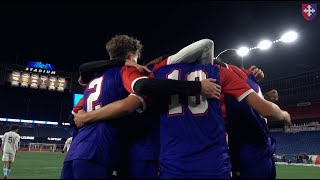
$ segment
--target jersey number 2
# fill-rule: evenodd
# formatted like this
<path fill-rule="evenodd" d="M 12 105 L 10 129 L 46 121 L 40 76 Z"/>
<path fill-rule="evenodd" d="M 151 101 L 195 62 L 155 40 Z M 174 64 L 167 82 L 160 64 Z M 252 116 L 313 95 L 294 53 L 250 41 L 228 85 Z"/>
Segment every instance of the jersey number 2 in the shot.
<path fill-rule="evenodd" d="M 199 115 L 203 114 L 207 111 L 208 107 L 208 102 L 206 98 L 200 95 L 196 96 L 189 96 L 188 99 L 188 108 L 193 115 Z M 175 115 L 182 114 L 183 112 L 183 108 L 180 102 L 179 101 L 179 96 L 177 95 L 172 95 L 171 98 L 171 102 L 169 106 L 169 115 Z M 202 70 L 198 70 L 190 73 L 186 76 L 186 80 L 191 81 L 200 81 L 207 78 L 207 77 L 206 73 Z M 170 73 L 167 76 L 168 79 L 180 80 L 180 70 L 175 69 L 177 70 L 174 70 Z"/>
<path fill-rule="evenodd" d="M 87 112 L 89 112 L 101 108 L 102 104 L 101 102 L 98 102 L 100 96 L 102 91 L 101 90 L 103 78 L 103 76 L 100 77 L 95 79 L 89 83 L 87 91 L 91 94 L 88 95 L 87 102 Z"/>

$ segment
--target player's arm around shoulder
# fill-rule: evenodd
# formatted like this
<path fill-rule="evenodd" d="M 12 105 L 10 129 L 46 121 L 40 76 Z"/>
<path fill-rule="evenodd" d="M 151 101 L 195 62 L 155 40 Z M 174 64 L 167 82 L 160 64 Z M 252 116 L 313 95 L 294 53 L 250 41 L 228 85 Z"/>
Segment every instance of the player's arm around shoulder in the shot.
<path fill-rule="evenodd" d="M 121 100 L 116 101 L 100 108 L 100 109 L 89 112 L 87 112 L 83 110 L 77 111 L 79 112 L 73 116 L 75 116 L 74 120 L 77 127 L 80 128 L 84 126 L 85 124 L 103 121 L 120 118 L 125 116 L 137 110 L 138 112 L 142 112 L 144 111 L 146 107 L 144 99 L 140 96 L 136 94 L 132 93 L 127 97 Z"/>
<path fill-rule="evenodd" d="M 246 102 L 263 117 L 269 118 L 281 121 L 289 125 L 291 125 L 291 119 L 290 114 L 286 111 L 281 110 L 278 105 L 275 104 L 264 99 L 254 92 L 252 92 L 245 98 Z"/>

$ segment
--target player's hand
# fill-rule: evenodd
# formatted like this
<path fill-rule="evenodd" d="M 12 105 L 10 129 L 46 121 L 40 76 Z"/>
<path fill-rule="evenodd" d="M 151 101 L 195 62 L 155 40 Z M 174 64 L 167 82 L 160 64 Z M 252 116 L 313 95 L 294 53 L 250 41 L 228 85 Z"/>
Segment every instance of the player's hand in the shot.
<path fill-rule="evenodd" d="M 221 96 L 221 86 L 215 83 L 216 81 L 216 79 L 208 78 L 210 79 L 205 79 L 201 81 L 201 95 L 207 97 L 207 98 L 211 98 L 218 99 L 219 100 Z"/>
<path fill-rule="evenodd" d="M 258 82 L 264 79 L 264 75 L 263 71 L 255 66 L 252 66 L 248 69 L 251 71 Z"/>
<path fill-rule="evenodd" d="M 141 73 L 144 73 L 145 71 L 150 73 L 152 71 L 145 66 L 140 65 L 131 60 L 129 60 L 127 59 L 125 63 L 126 66 L 134 67 L 138 69 Z"/>
<path fill-rule="evenodd" d="M 291 121 L 291 117 L 289 113 L 286 111 L 282 111 L 282 112 L 284 123 L 290 127 L 292 125 Z"/>
<path fill-rule="evenodd" d="M 64 150 L 62 150 L 62 153 L 64 153 Z"/>
<path fill-rule="evenodd" d="M 88 122 L 87 112 L 86 111 L 82 109 L 83 110 L 78 111 L 78 113 L 74 115 L 74 121 L 78 129 L 79 128 L 80 128 L 87 124 Z"/>
<path fill-rule="evenodd" d="M 274 102 L 278 101 L 279 96 L 278 98 L 278 92 L 274 89 L 273 89 L 269 91 L 264 95 L 264 97 L 267 101 Z"/>

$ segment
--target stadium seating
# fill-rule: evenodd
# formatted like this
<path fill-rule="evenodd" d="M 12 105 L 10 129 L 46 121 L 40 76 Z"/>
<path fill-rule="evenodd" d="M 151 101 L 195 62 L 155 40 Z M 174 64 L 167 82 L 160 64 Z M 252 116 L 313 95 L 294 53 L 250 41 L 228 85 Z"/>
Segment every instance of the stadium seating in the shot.
<path fill-rule="evenodd" d="M 311 118 L 315 118 L 320 117 L 320 103 L 316 103 L 309 106 L 303 107 L 294 107 L 282 108 L 285 110 L 289 112 L 293 120 L 294 119 L 300 119 Z"/>
<path fill-rule="evenodd" d="M 271 137 L 275 138 L 277 142 L 277 145 L 276 154 L 281 155 L 287 154 L 287 158 L 299 154 L 303 154 L 316 155 L 320 154 L 320 131 L 305 131 L 303 132 L 289 133 L 277 132 L 273 132 L 271 133 Z"/>

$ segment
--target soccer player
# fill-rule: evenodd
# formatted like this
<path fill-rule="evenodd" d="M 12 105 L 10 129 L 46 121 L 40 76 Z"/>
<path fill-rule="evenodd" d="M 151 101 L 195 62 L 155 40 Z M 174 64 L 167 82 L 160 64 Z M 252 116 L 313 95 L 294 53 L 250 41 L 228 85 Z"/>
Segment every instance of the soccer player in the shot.
<path fill-rule="evenodd" d="M 141 120 L 135 121 L 131 121 L 130 127 L 131 133 L 130 139 L 128 143 L 129 148 L 128 159 L 128 167 L 127 171 L 129 178 L 156 178 L 158 170 L 158 155 L 159 149 L 158 145 L 159 137 L 158 132 L 159 126 L 156 121 L 158 117 L 153 115 L 153 111 L 149 110 L 144 114 Z M 194 59 L 200 61 L 198 62 L 212 60 L 213 58 L 213 52 L 209 50 L 213 47 L 213 42 L 207 39 L 203 39 L 192 44 L 184 48 L 177 53 L 167 58 L 169 59 L 167 64 L 175 63 L 181 60 L 189 61 Z M 93 74 L 104 68 L 101 67 L 106 66 L 107 61 L 97 61 L 91 63 L 89 69 L 88 64 L 80 66 L 80 71 L 84 77 L 88 77 L 87 73 Z M 160 87 L 158 88 L 154 87 L 151 91 L 146 88 L 138 88 L 138 92 L 142 94 L 148 95 L 153 94 L 160 94 L 156 91 L 160 91 L 163 95 L 164 89 L 169 88 L 165 85 L 161 86 L 162 85 L 158 83 L 154 83 L 154 86 Z M 170 85 L 174 89 L 181 89 L 174 84 Z M 219 93 L 221 91 L 216 89 L 215 92 Z M 149 118 L 153 118 L 153 120 L 148 122 Z M 215 98 L 219 98 L 219 96 L 215 96 Z M 94 116 L 96 120 L 98 116 Z M 175 84 L 178 81 L 174 81 Z M 114 65 L 116 64 L 114 60 Z M 86 73 L 83 71 L 87 71 Z"/>
<path fill-rule="evenodd" d="M 69 137 L 66 141 L 64 146 L 63 149 L 62 153 L 66 152 L 64 151 L 68 152 L 72 141 L 72 137 Z"/>
<path fill-rule="evenodd" d="M 119 123 L 116 121 L 122 122 L 118 118 L 127 115 L 140 107 L 145 110 L 145 104 L 143 99 L 132 91 L 140 81 L 143 86 L 147 87 L 150 81 L 152 89 L 155 81 L 157 85 L 167 85 L 163 89 L 165 93 L 174 93 L 181 92 L 186 95 L 192 95 L 201 94 L 208 97 L 213 97 L 214 93 L 212 80 L 191 83 L 191 82 L 176 81 L 159 79 L 150 79 L 146 80 L 146 77 L 135 77 L 135 68 L 121 67 L 114 67 L 102 73 L 98 73 L 87 85 L 84 95 L 84 109 L 89 112 L 99 112 L 100 108 L 105 105 L 109 107 L 106 112 L 109 119 L 116 119 L 118 120 L 108 122 L 94 123 L 89 124 L 77 130 L 73 137 L 73 141 L 64 162 L 64 166 L 62 172 L 62 178 L 111 178 L 111 174 L 117 165 L 118 157 L 119 138 L 118 133 Z M 107 45 L 107 49 L 110 42 L 116 41 L 108 51 L 111 58 L 124 58 L 134 61 L 138 59 L 142 46 L 138 40 L 127 36 L 115 36 Z M 130 84 L 131 89 L 127 92 L 123 87 L 122 83 Z M 112 107 L 107 105 L 115 101 L 119 103 L 112 103 Z M 179 87 L 179 89 L 174 89 L 174 87 Z M 127 99 L 128 93 L 131 93 Z"/>
<path fill-rule="evenodd" d="M 12 164 L 14 161 L 19 148 L 20 138 L 19 134 L 17 133 L 19 129 L 19 126 L 17 125 L 11 125 L 10 130 L 10 132 L 6 132 L 4 135 L 2 142 L 2 147 L 3 155 L 2 160 L 4 163 L 3 167 L 4 179 L 7 179 L 11 171 Z"/>
<path fill-rule="evenodd" d="M 161 141 L 160 160 L 160 174 L 161 178 L 230 178 L 231 169 L 225 137 L 225 132 L 223 120 L 221 113 L 220 101 L 197 96 L 186 98 L 176 96 L 172 96 L 169 107 L 161 115 L 161 128 L 160 137 Z M 269 116 L 280 120 L 290 121 L 290 117 L 288 113 L 282 110 L 276 105 L 268 102 L 259 97 L 246 83 L 237 76 L 224 68 L 219 68 L 210 64 L 205 65 L 187 64 L 177 64 L 163 67 L 153 72 L 155 77 L 177 79 L 184 76 L 187 80 L 201 80 L 209 77 L 217 79 L 217 81 L 222 87 L 223 93 L 236 97 L 239 101 L 244 100 L 252 107 L 265 116 Z M 103 119 L 103 112 L 109 107 L 105 106 L 100 111 L 90 115 L 86 114 L 96 120 L 99 115 L 99 119 Z M 164 101 L 166 97 L 161 97 L 161 100 L 155 102 L 160 103 Z M 161 64 L 168 64 L 165 59 Z M 131 85 L 125 84 L 126 89 Z"/>
<path fill-rule="evenodd" d="M 269 135 L 269 130 L 267 124 L 267 120 L 259 115 L 260 114 L 246 103 L 242 102 L 238 102 L 235 98 L 228 96 L 225 97 L 223 93 L 221 99 L 223 116 L 227 119 L 226 121 L 230 143 L 229 148 L 231 157 L 232 169 L 234 178 L 270 178 L 274 179 L 276 175 L 275 163 L 273 157 L 275 150 L 275 142 Z M 261 90 L 257 82 L 262 80 L 264 76 L 262 71 L 254 66 L 251 66 L 249 70 L 241 69 L 231 64 L 238 64 L 234 59 L 229 59 L 227 64 L 216 60 L 215 63 L 227 68 L 229 70 L 233 72 L 247 83 L 259 96 L 263 98 Z M 271 90 L 263 96 L 271 102 L 274 102 L 278 100 L 278 94 L 276 90 Z"/>
<path fill-rule="evenodd" d="M 220 102 L 217 100 L 208 100 L 205 98 L 197 96 L 187 98 L 175 96 L 172 96 L 167 111 L 161 114 L 161 133 L 160 168 L 160 176 L 163 178 L 230 178 L 230 165 L 225 137 L 225 133 L 221 111 Z M 217 79 L 222 88 L 222 93 L 233 97 L 239 102 L 245 102 L 262 115 L 273 118 L 290 122 L 290 117 L 288 113 L 280 110 L 277 105 L 264 100 L 259 96 L 241 79 L 233 73 L 224 68 L 219 68 L 210 64 L 203 65 L 189 64 L 177 64 L 175 65 L 165 66 L 153 72 L 155 77 L 177 79 L 183 77 L 188 80 L 201 80 L 208 77 Z M 239 119 L 239 123 L 246 120 Z"/>
<path fill-rule="evenodd" d="M 270 137 L 266 118 L 262 117 L 258 112 L 245 103 L 239 102 L 231 96 L 225 96 L 226 115 L 229 128 L 229 146 L 232 166 L 234 178 L 240 178 L 259 179 L 264 178 L 269 179 L 275 179 L 276 175 L 276 170 L 273 155 L 275 152 L 276 145 L 274 139 Z M 260 88 L 257 81 L 252 72 L 238 68 L 238 67 L 231 64 L 226 65 L 229 70 L 235 72 L 241 79 L 245 80 L 250 87 L 261 97 L 263 98 Z M 265 95 L 274 101 L 277 100 L 277 91 L 272 90 Z"/>

